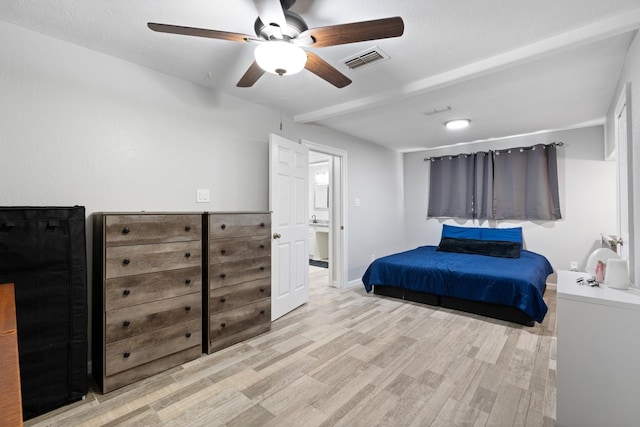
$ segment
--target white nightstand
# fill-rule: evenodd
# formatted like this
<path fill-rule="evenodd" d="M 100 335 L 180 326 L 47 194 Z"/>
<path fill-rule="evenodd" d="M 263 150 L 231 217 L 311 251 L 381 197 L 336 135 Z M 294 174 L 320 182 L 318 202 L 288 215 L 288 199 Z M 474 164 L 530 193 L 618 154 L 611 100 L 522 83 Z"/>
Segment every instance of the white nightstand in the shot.
<path fill-rule="evenodd" d="M 604 285 L 597 287 L 576 284 L 576 278 L 589 276 L 585 273 L 566 271 L 558 271 L 557 287 L 557 426 L 578 427 L 599 426 L 640 426 L 640 292 L 636 289 L 621 290 L 609 288 Z"/>

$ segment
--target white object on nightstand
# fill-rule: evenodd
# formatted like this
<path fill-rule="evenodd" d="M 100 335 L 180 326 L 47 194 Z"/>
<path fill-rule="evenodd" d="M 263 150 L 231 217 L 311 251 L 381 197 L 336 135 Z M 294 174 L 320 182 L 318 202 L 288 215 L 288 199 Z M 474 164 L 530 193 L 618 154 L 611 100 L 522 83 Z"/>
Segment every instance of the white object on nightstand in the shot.
<path fill-rule="evenodd" d="M 598 248 L 591 253 L 586 262 L 585 271 L 595 277 L 596 271 L 596 266 L 598 261 L 602 261 L 606 265 L 610 259 L 620 259 L 620 256 L 615 252 L 610 249 L 606 248 Z"/>
<path fill-rule="evenodd" d="M 610 259 L 606 267 L 605 284 L 609 287 L 617 289 L 628 289 L 630 285 L 630 279 L 627 260 L 621 259 Z"/>
<path fill-rule="evenodd" d="M 640 335 L 637 331 L 640 321 L 640 293 L 637 289 L 619 290 L 604 286 L 594 287 L 576 284 L 576 280 L 581 277 L 588 277 L 588 273 L 558 271 L 557 287 L 557 426 L 637 426 L 640 419 L 640 405 L 638 401 L 638 387 L 640 383 L 640 370 L 636 361 L 640 353 Z"/>

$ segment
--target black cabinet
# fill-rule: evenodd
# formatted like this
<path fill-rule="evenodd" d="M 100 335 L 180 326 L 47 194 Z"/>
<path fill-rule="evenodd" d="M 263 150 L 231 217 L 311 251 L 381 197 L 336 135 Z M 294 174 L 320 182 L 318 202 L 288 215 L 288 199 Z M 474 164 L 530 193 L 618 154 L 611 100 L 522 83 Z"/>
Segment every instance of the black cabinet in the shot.
<path fill-rule="evenodd" d="M 86 394 L 88 389 L 87 370 L 87 282 L 85 228 L 85 209 L 77 206 L 68 208 L 52 207 L 0 207 L 0 283 L 15 283 L 16 309 L 23 415 L 27 419 L 80 399 Z"/>

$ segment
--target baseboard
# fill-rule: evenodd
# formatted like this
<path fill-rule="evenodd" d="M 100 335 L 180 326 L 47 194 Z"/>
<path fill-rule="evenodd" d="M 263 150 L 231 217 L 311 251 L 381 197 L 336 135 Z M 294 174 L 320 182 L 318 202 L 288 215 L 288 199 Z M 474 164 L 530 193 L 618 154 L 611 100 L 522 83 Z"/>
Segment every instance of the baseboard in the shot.
<path fill-rule="evenodd" d="M 347 282 L 347 289 L 352 288 L 358 287 L 360 286 L 364 286 L 361 278 L 358 278 L 358 279 Z"/>

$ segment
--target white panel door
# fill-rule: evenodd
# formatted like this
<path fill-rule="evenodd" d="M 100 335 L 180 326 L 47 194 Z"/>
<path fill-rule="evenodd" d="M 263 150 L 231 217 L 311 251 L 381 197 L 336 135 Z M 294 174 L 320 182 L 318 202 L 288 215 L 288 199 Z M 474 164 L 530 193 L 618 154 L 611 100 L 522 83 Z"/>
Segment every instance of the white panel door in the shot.
<path fill-rule="evenodd" d="M 269 140 L 270 144 L 270 208 L 272 215 L 272 321 L 280 317 L 307 302 L 309 298 L 308 282 L 308 148 L 304 145 L 288 140 L 272 133 Z"/>

